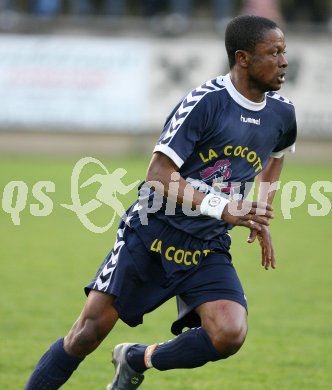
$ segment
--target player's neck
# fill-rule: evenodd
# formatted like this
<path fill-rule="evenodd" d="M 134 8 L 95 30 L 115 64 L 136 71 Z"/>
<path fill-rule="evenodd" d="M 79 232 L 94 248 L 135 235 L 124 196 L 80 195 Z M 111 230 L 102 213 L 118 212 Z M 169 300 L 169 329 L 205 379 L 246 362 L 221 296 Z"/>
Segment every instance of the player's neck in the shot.
<path fill-rule="evenodd" d="M 262 103 L 265 99 L 265 93 L 251 86 L 247 77 L 243 75 L 243 76 L 238 73 L 239 72 L 231 71 L 230 74 L 230 78 L 233 85 L 238 92 L 246 98 L 253 102 L 258 103 Z"/>

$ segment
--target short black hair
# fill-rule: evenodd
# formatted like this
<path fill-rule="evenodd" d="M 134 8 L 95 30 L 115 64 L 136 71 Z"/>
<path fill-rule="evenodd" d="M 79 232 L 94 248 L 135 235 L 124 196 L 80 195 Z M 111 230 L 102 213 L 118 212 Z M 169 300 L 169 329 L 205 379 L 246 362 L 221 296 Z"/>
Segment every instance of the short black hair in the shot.
<path fill-rule="evenodd" d="M 244 16 L 238 16 L 231 20 L 227 26 L 225 33 L 225 43 L 230 69 L 235 65 L 235 52 L 238 50 L 243 50 L 253 52 L 256 46 L 256 44 L 263 41 L 265 32 L 268 30 L 280 28 L 277 24 L 271 20 L 260 16 L 242 15 Z"/>

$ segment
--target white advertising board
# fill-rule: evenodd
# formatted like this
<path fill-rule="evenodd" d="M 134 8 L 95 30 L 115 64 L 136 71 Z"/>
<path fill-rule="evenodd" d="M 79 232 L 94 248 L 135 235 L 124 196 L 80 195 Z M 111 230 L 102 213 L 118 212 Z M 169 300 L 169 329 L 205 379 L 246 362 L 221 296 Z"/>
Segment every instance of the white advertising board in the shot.
<path fill-rule="evenodd" d="M 0 39 L 0 129 L 21 129 L 45 131 L 59 130 L 64 131 L 131 132 L 160 132 L 166 117 L 178 100 L 193 88 L 211 78 L 227 72 L 227 61 L 223 41 L 215 37 L 194 39 L 184 37 L 179 39 L 145 38 L 138 39 L 87 37 L 2 35 Z M 287 80 L 280 93 L 294 102 L 297 112 L 299 132 L 301 136 L 332 138 L 332 101 L 330 89 L 332 85 L 332 73 L 329 68 L 332 61 L 332 45 L 328 38 L 323 36 L 304 38 L 292 34 L 287 40 L 289 65 Z"/>
<path fill-rule="evenodd" d="M 121 39 L 77 38 L 42 36 L 0 36 L 0 119 L 1 127 L 26 128 L 36 130 L 62 129 L 71 131 L 76 130 L 95 130 L 132 128 L 145 121 L 147 102 L 147 90 L 145 84 L 147 78 L 148 62 L 147 48 L 145 42 Z"/>

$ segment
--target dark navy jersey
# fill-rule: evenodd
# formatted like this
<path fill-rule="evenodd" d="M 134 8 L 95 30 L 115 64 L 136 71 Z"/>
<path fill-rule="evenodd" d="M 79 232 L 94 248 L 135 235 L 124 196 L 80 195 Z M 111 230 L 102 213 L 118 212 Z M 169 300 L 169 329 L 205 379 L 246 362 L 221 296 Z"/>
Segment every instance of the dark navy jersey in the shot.
<path fill-rule="evenodd" d="M 209 81 L 192 91 L 182 100 L 178 103 L 167 119 L 164 128 L 156 146 L 153 152 L 160 152 L 168 156 L 178 167 L 180 175 L 197 190 L 207 193 L 212 192 L 225 195 L 234 194 L 239 197 L 243 196 L 248 188 L 246 184 L 254 182 L 254 177 L 262 171 L 266 165 L 270 156 L 280 159 L 286 151 L 294 151 L 296 136 L 296 120 L 294 106 L 289 100 L 274 92 L 267 93 L 264 101 L 260 103 L 252 102 L 240 94 L 233 85 L 229 75 L 218 77 Z M 201 215 L 193 216 L 185 212 L 179 204 L 176 208 L 175 213 L 169 213 L 164 206 L 154 214 L 156 218 L 160 219 L 176 228 L 203 239 L 211 239 L 231 228 L 225 222 Z"/>

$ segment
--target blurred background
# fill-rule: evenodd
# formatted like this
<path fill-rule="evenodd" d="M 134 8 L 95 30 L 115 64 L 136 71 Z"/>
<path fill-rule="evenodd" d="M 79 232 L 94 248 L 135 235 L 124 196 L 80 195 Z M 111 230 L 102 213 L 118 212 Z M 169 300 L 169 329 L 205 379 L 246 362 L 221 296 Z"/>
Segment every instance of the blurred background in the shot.
<path fill-rule="evenodd" d="M 332 0 L 88 0 L 0 0 L 0 152 L 53 153 L 138 153 L 150 151 L 162 128 L 164 119 L 176 102 L 191 89 L 214 76 L 227 73 L 228 67 L 223 38 L 225 27 L 231 17 L 241 14 L 256 14 L 266 16 L 276 21 L 286 32 L 289 67 L 286 84 L 280 92 L 296 104 L 299 126 L 299 140 L 303 141 L 297 155 L 310 159 L 331 158 L 332 120 L 332 101 L 330 91 L 332 76 L 330 65 L 332 61 Z"/>

